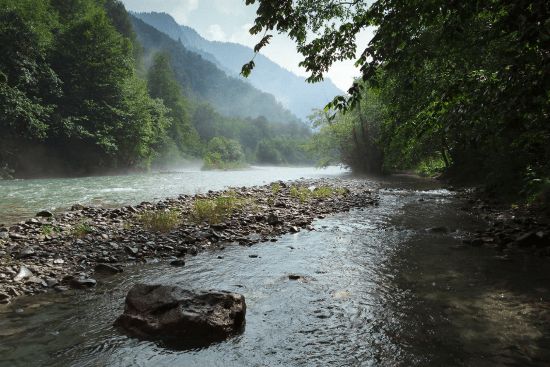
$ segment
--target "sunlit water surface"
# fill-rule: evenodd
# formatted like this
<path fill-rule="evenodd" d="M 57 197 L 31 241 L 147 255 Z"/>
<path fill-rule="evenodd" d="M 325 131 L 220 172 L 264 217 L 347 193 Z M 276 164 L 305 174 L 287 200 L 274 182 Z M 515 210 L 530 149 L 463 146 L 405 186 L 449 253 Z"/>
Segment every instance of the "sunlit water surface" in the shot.
<path fill-rule="evenodd" d="M 10 223 L 33 216 L 38 210 L 64 210 L 76 203 L 87 205 L 118 206 L 173 197 L 183 194 L 194 194 L 214 190 L 218 190 L 231 186 L 248 186 L 265 184 L 277 180 L 295 180 L 302 177 L 311 178 L 340 175 L 347 171 L 337 167 L 329 167 L 325 169 L 318 169 L 311 167 L 251 167 L 251 169 L 236 171 L 203 171 L 198 167 L 181 169 L 169 172 L 113 176 L 104 176 L 77 178 L 17 180 L 0 181 L 0 223 Z"/>
<path fill-rule="evenodd" d="M 395 182 L 367 182 L 380 188 L 380 206 L 333 215 L 315 222 L 316 231 L 283 236 L 277 243 L 265 243 L 251 247 L 229 246 L 225 250 L 189 258 L 185 267 L 175 268 L 163 263 L 128 268 L 122 275 L 102 280 L 96 290 L 46 295 L 21 300 L 0 310 L 0 366 L 340 366 L 550 366 L 549 290 L 550 268 L 545 260 L 523 256 L 505 262 L 492 250 L 460 246 L 463 234 L 484 225 L 482 221 L 461 210 L 462 200 L 428 182 L 400 179 Z M 206 348 L 186 351 L 165 349 L 154 343 L 127 338 L 111 326 L 121 312 L 126 291 L 136 282 L 163 282 L 193 289 L 224 289 L 244 294 L 247 302 L 246 329 L 242 335 Z M 433 233 L 426 228 L 447 226 L 449 233 Z M 306 282 L 288 280 L 288 274 L 304 275 Z"/>

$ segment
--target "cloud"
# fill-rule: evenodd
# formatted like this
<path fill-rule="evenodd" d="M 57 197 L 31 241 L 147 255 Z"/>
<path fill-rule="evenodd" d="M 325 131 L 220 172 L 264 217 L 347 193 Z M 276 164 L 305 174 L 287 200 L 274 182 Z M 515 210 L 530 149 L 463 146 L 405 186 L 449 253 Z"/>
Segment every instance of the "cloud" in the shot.
<path fill-rule="evenodd" d="M 227 36 L 219 24 L 213 24 L 208 27 L 207 32 L 207 38 L 211 40 L 224 42 L 227 41 Z"/>

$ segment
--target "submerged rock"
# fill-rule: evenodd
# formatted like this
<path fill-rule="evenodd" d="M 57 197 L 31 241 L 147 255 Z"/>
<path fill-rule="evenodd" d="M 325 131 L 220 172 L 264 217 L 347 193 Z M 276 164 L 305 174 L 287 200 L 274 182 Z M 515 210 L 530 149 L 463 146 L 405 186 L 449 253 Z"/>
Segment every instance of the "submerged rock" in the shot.
<path fill-rule="evenodd" d="M 204 346 L 214 342 L 221 341 L 236 333 L 242 331 L 245 323 L 246 306 L 244 296 L 239 294 L 221 291 L 192 291 L 173 286 L 137 284 L 129 292 L 126 298 L 124 312 L 115 322 L 115 326 L 119 327 L 132 336 L 144 339 L 162 340 L 169 346 L 179 348 L 190 348 Z"/>
<path fill-rule="evenodd" d="M 95 266 L 94 271 L 97 275 L 97 273 L 106 275 L 115 274 L 122 272 L 123 272 L 123 270 L 120 266 L 116 266 L 110 265 L 108 264 L 100 263 Z"/>
<path fill-rule="evenodd" d="M 36 212 L 36 217 L 50 218 L 53 217 L 53 213 L 47 210 L 44 210 L 37 213 Z"/>

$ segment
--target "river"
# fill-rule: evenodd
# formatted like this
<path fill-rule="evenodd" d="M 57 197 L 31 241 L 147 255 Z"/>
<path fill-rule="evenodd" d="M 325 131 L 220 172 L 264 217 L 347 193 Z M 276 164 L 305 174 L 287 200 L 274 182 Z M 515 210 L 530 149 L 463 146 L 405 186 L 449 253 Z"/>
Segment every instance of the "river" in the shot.
<path fill-rule="evenodd" d="M 109 207 L 136 204 L 143 201 L 152 201 L 177 196 L 181 194 L 193 194 L 205 192 L 209 190 L 218 190 L 231 186 L 235 187 L 259 185 L 271 182 L 275 178 L 285 181 L 298 179 L 302 177 L 308 178 L 327 177 L 343 174 L 345 170 L 335 166 L 322 169 L 310 167 L 253 167 L 249 169 L 236 171 L 202 171 L 199 166 L 174 170 L 169 172 L 155 172 L 140 174 L 75 178 L 0 180 L 0 223 L 8 224 L 31 217 L 40 210 L 60 211 L 66 209 L 76 203 L 84 205 L 100 205 Z"/>
<path fill-rule="evenodd" d="M 401 176 L 390 179 L 364 181 L 379 191 L 380 206 L 332 215 L 314 222 L 315 231 L 285 235 L 276 243 L 262 243 L 252 247 L 230 246 L 219 252 L 206 252 L 188 258 L 185 268 L 173 268 L 163 262 L 127 268 L 123 274 L 101 280 L 95 290 L 42 295 L 18 300 L 13 304 L 0 308 L 0 366 L 320 366 L 550 366 L 550 267 L 547 260 L 525 255 L 507 259 L 490 249 L 461 246 L 462 240 L 468 233 L 484 226 L 484 221 L 463 210 L 463 199 L 433 182 Z M 224 289 L 244 294 L 247 302 L 246 327 L 243 334 L 205 348 L 184 351 L 165 349 L 154 343 L 127 338 L 112 327 L 112 322 L 121 313 L 126 292 L 135 282 L 164 282 L 194 289 Z M 288 274 L 301 274 L 307 281 L 290 281 Z M 441 226 L 436 232 L 427 229 Z"/>

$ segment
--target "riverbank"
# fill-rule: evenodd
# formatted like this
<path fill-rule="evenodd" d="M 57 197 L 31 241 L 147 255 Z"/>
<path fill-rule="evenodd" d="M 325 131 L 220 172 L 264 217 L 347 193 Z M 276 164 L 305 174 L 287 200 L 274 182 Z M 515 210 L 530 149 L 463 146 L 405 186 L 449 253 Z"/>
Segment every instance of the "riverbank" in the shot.
<path fill-rule="evenodd" d="M 491 248 L 502 253 L 502 259 L 508 259 L 516 254 L 528 254 L 533 256 L 550 257 L 550 219 L 547 214 L 535 206 L 521 205 L 507 205 L 497 200 L 489 200 L 480 192 L 466 193 L 462 194 L 467 201 L 462 210 L 475 214 L 487 222 L 486 228 L 473 233 L 471 237 L 464 240 L 465 245 Z"/>
<path fill-rule="evenodd" d="M 9 227 L 0 227 L 0 302 L 9 304 L 15 297 L 51 291 L 64 291 L 70 288 L 85 288 L 95 286 L 99 278 L 122 271 L 126 265 L 164 260 L 169 261 L 175 266 L 183 266 L 185 257 L 207 249 L 221 249 L 229 245 L 250 246 L 258 242 L 275 241 L 282 234 L 314 229 L 311 225 L 313 220 L 329 214 L 377 204 L 376 195 L 366 186 L 366 182 L 341 178 L 299 180 L 293 182 L 209 192 L 203 195 L 185 195 L 156 202 L 143 202 L 138 205 L 115 208 L 109 208 L 74 205 L 70 211 L 57 214 L 45 211 L 38 216 Z M 238 204 L 220 215 L 199 209 L 220 200 L 225 203 L 233 200 Z"/>

